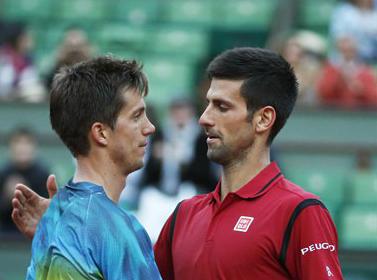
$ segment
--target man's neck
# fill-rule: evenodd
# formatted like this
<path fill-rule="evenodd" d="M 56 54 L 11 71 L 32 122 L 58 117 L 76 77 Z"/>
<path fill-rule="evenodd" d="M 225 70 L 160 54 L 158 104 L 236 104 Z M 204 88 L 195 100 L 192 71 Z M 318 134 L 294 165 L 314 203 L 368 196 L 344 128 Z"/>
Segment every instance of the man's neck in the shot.
<path fill-rule="evenodd" d="M 241 188 L 258 174 L 263 169 L 270 164 L 270 152 L 269 147 L 259 151 L 255 150 L 251 150 L 243 159 L 235 161 L 227 165 L 222 167 L 221 186 L 221 201 L 223 201 L 229 192 L 235 192 Z"/>
<path fill-rule="evenodd" d="M 75 174 L 73 178 L 73 182 L 80 182 L 85 181 L 90 182 L 103 187 L 106 194 L 113 202 L 118 203 L 119 201 L 120 195 L 124 188 L 126 180 L 126 176 L 117 172 L 118 170 L 109 164 L 104 164 L 105 161 L 97 160 L 92 158 L 79 156 L 77 159 L 77 166 Z"/>

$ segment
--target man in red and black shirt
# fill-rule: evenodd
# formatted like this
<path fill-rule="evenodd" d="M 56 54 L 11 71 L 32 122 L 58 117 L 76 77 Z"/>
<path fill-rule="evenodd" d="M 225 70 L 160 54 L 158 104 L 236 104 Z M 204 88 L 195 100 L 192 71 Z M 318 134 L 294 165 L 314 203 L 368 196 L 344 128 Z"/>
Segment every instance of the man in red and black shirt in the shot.
<path fill-rule="evenodd" d="M 299 279 L 343 279 L 338 258 L 337 232 L 328 211 L 317 197 L 285 179 L 276 163 L 270 163 L 270 144 L 285 123 L 291 112 L 297 96 L 297 82 L 291 67 L 284 59 L 270 51 L 251 48 L 239 48 L 224 52 L 210 63 L 208 69 L 211 85 L 207 95 L 208 105 L 199 121 L 207 133 L 208 157 L 222 166 L 221 178 L 214 192 L 189 199 L 179 204 L 164 226 L 155 247 L 155 257 L 161 273 L 164 279 L 190 280 L 195 279 L 256 279 L 260 280 Z"/>
<path fill-rule="evenodd" d="M 207 69 L 212 83 L 207 94 L 208 104 L 199 121 L 207 134 L 208 158 L 222 166 L 221 178 L 214 192 L 181 202 L 163 227 L 155 247 L 155 258 L 164 280 L 228 280 L 237 279 L 278 280 L 282 279 L 319 280 L 325 279 L 336 280 L 343 279 L 338 257 L 337 232 L 328 211 L 318 198 L 285 179 L 278 166 L 270 161 L 270 145 L 288 118 L 294 106 L 297 96 L 297 81 L 291 66 L 280 56 L 270 51 L 253 48 L 236 48 L 225 52 L 214 59 Z M 49 202 L 24 188 L 17 190 L 14 201 L 13 218 L 21 231 L 30 236 L 34 234 L 36 222 L 40 217 L 34 213 L 43 212 Z M 50 193 L 54 184 L 49 183 Z M 34 208 L 40 211 L 26 210 Z"/>

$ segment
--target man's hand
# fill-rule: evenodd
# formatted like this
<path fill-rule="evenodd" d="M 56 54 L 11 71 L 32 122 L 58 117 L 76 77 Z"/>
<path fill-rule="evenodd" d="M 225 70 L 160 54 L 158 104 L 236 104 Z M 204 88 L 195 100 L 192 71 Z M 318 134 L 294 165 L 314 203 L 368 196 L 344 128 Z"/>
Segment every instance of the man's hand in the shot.
<path fill-rule="evenodd" d="M 12 218 L 14 222 L 20 231 L 26 236 L 30 238 L 33 238 L 37 225 L 43 214 L 46 210 L 51 202 L 51 198 L 56 194 L 57 190 L 57 185 L 56 180 L 54 175 L 50 175 L 47 180 L 46 184 L 50 199 L 44 198 L 40 196 L 25 185 L 21 184 L 17 184 L 12 201 L 13 209 L 12 214 Z"/>

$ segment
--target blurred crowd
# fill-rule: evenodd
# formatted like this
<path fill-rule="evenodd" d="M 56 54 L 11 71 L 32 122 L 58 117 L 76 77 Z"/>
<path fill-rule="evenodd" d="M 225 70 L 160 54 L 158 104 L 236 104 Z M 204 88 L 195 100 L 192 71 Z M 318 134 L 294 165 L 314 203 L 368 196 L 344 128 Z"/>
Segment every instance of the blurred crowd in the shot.
<path fill-rule="evenodd" d="M 14 129 L 11 133 L 8 140 L 9 154 L 9 159 L 4 165 L 0 167 L 0 226 L 1 232 L 13 234 L 18 231 L 11 218 L 12 208 L 11 200 L 13 196 L 15 184 L 20 183 L 26 184 L 28 185 L 39 194 L 47 197 L 47 191 L 45 187 L 46 181 L 49 174 L 48 168 L 38 159 L 37 148 L 37 141 L 36 136 L 32 131 L 25 127 L 19 127 Z"/>
<path fill-rule="evenodd" d="M 349 0 L 339 2 L 333 11 L 330 22 L 327 36 L 306 30 L 298 30 L 284 37 L 276 48 L 293 66 L 298 76 L 300 84 L 300 93 L 299 104 L 307 106 L 330 106 L 352 108 L 368 107 L 377 108 L 377 10 L 374 0 Z M 47 73 L 39 73 L 34 61 L 33 40 L 27 25 L 20 22 L 0 22 L 1 33 L 0 40 L 0 100 L 6 101 L 17 100 L 36 102 L 46 100 L 54 73 L 62 66 L 69 65 L 89 58 L 94 55 L 94 48 L 84 30 L 77 26 L 71 26 L 66 29 L 54 54 L 53 64 Z"/>
<path fill-rule="evenodd" d="M 377 108 L 377 8 L 372 0 L 351 0 L 344 2 L 340 2 L 334 10 L 331 19 L 327 38 L 312 31 L 298 31 L 283 38 L 278 49 L 281 53 L 291 64 L 295 70 L 299 81 L 299 93 L 298 104 L 305 106 L 323 106 L 340 107 L 349 109 L 366 108 Z"/>
<path fill-rule="evenodd" d="M 26 24 L 21 22 L 0 22 L 1 33 L 0 42 L 0 101 L 42 102 L 48 100 L 48 92 L 51 86 L 54 75 L 60 67 L 72 65 L 78 62 L 89 59 L 93 54 L 93 49 L 88 39 L 86 32 L 79 27 L 73 26 L 66 29 L 59 45 L 54 54 L 54 63 L 51 68 L 47 73 L 41 73 L 36 66 L 33 53 L 34 40 Z"/>
<path fill-rule="evenodd" d="M 304 107 L 337 107 L 351 109 L 369 108 L 377 110 L 377 8 L 374 0 L 350 0 L 339 3 L 333 12 L 327 37 L 312 31 L 300 30 L 292 32 L 280 40 L 275 49 L 294 67 L 299 81 L 299 92 L 298 105 Z M 179 200 L 197 193 L 203 193 L 213 190 L 218 178 L 219 167 L 207 160 L 205 136 L 199 126 L 197 106 L 191 99 L 178 97 L 171 100 L 164 120 L 159 119 L 153 111 L 153 103 L 149 107 L 149 116 L 157 127 L 156 134 L 151 137 L 144 168 L 134 173 L 128 178 L 126 191 L 122 197 L 123 206 L 132 210 L 138 209 L 138 215 L 154 240 L 165 218 L 171 211 Z M 54 75 L 60 67 L 86 60 L 95 54 L 95 49 L 84 30 L 77 26 L 71 26 L 66 29 L 59 45 L 54 54 L 53 64 L 47 73 L 40 73 L 33 58 L 33 39 L 26 24 L 19 22 L 0 22 L 0 101 L 5 102 L 15 101 L 34 102 L 43 102 L 48 100 L 48 93 Z M 45 196 L 45 179 L 49 171 L 35 158 L 36 141 L 32 133 L 24 129 L 15 131 L 10 138 L 9 143 L 11 158 L 0 170 L 1 216 L 0 226 L 1 230 L 15 230 L 10 221 L 11 202 L 10 200 L 15 182 L 24 182 Z M 167 209 L 159 209 L 159 213 L 166 211 L 164 215 L 156 215 L 154 199 L 165 202 L 158 204 Z"/>

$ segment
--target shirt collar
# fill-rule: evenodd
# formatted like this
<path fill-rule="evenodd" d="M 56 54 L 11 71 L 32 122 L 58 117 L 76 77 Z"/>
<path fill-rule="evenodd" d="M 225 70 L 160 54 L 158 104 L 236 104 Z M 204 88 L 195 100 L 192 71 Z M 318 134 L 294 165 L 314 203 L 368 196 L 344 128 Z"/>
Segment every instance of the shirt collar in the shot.
<path fill-rule="evenodd" d="M 220 191 L 221 183 L 221 179 L 217 184 L 215 190 L 213 192 L 209 193 L 210 197 L 210 202 L 222 203 L 221 202 Z"/>
<path fill-rule="evenodd" d="M 278 180 L 283 177 L 280 169 L 275 162 L 271 162 L 270 164 L 263 169 L 253 178 L 247 183 L 237 191 L 234 193 L 238 196 L 244 199 L 253 198 L 262 195 L 268 191 L 273 184 Z M 216 202 L 221 203 L 220 192 L 221 181 L 219 181 L 215 189 L 211 194 L 211 201 L 215 200 Z"/>
<path fill-rule="evenodd" d="M 103 187 L 95 184 L 91 182 L 86 181 L 74 182 L 73 181 L 71 178 L 66 185 L 67 189 L 68 188 L 85 191 L 96 192 L 104 192 L 104 191 Z"/>

